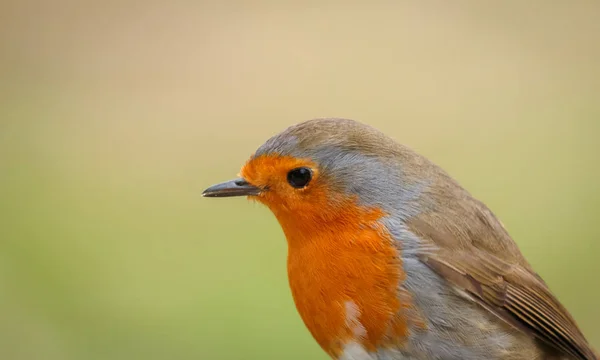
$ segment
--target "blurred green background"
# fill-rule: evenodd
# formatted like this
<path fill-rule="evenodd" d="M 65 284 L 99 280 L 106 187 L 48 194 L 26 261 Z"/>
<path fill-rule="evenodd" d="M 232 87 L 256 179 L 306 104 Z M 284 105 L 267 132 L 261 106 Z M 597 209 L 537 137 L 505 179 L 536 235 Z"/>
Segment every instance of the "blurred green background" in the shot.
<path fill-rule="evenodd" d="M 0 3 L 0 359 L 199 359 L 222 360 L 249 359 L 326 359 L 297 316 L 286 281 L 286 243 L 277 222 L 265 208 L 241 199 L 206 200 L 199 195 L 206 186 L 234 177 L 247 157 L 267 138 L 294 123 L 316 117 L 340 116 L 367 122 L 422 153 L 446 169 L 500 217 L 531 262 L 573 314 L 592 343 L 600 348 L 600 288 L 599 171 L 600 97 L 600 3 L 596 1 L 555 2 L 543 1 L 435 1 L 315 2 L 97 1 L 11 1 Z"/>

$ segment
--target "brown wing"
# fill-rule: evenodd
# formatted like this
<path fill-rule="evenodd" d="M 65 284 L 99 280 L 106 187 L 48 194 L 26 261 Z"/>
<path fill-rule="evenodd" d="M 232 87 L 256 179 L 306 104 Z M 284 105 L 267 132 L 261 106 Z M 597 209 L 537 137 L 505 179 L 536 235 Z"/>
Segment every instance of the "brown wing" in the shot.
<path fill-rule="evenodd" d="M 492 254 L 486 249 L 477 247 L 476 241 L 469 245 L 463 241 L 458 249 L 450 249 L 442 244 L 458 243 L 447 238 L 448 234 L 434 229 L 426 223 L 415 221 L 411 227 L 431 243 L 422 254 L 422 260 L 441 276 L 467 292 L 483 306 L 508 323 L 521 330 L 529 333 L 553 347 L 560 350 L 576 359 L 585 360 L 598 360 L 573 319 L 537 275 L 521 264 L 510 263 Z"/>

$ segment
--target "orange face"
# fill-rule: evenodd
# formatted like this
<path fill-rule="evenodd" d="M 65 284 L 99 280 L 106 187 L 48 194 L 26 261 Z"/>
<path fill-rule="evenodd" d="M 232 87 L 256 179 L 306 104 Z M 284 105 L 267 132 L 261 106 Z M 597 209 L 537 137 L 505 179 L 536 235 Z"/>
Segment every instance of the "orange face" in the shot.
<path fill-rule="evenodd" d="M 240 174 L 249 184 L 263 189 L 258 196 L 249 197 L 261 202 L 270 208 L 273 213 L 279 218 L 293 215 L 299 219 L 307 220 L 311 218 L 322 216 L 329 209 L 335 206 L 337 197 L 327 185 L 327 179 L 321 175 L 316 164 L 309 159 L 300 159 L 289 156 L 263 155 L 249 160 L 243 167 Z M 298 173 L 294 178 L 294 172 Z"/>

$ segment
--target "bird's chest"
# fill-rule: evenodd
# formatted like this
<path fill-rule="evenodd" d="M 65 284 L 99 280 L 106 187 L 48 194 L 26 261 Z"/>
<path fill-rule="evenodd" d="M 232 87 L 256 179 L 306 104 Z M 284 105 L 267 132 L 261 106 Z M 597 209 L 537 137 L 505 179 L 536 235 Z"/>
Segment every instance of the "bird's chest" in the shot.
<path fill-rule="evenodd" d="M 318 242 L 298 248 L 290 247 L 288 258 L 288 273 L 291 290 L 298 311 L 305 324 L 315 339 L 325 351 L 335 358 L 339 357 L 347 344 L 358 343 L 367 350 L 374 350 L 392 338 L 405 337 L 407 332 L 406 320 L 400 316 L 403 305 L 398 296 L 399 285 L 404 277 L 397 250 L 385 239 L 370 243 L 366 233 L 358 240 L 348 243 L 338 243 L 331 247 Z"/>

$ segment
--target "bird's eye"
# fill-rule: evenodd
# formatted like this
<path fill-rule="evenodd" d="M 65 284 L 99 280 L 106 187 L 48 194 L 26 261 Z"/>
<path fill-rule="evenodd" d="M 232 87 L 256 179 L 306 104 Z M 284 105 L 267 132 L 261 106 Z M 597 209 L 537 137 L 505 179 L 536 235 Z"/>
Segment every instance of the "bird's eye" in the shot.
<path fill-rule="evenodd" d="M 299 167 L 301 168 L 296 168 L 288 172 L 287 176 L 287 180 L 290 185 L 295 188 L 304 188 L 310 181 L 312 177 L 312 172 L 309 168 L 303 167 Z"/>

